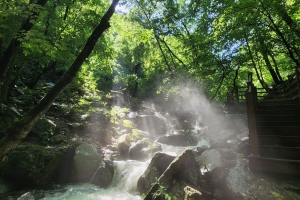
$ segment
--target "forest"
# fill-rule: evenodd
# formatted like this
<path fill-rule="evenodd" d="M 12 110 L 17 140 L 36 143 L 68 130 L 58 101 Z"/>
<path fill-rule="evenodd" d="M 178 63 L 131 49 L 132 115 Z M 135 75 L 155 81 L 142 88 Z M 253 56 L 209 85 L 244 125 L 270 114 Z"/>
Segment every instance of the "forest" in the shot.
<path fill-rule="evenodd" d="M 72 105 L 88 105 L 86 97 L 97 99 L 100 94 L 106 96 L 115 91 L 124 91 L 137 102 L 151 99 L 156 102 L 183 103 L 188 99 L 178 96 L 181 88 L 191 88 L 201 91 L 210 103 L 223 106 L 226 101 L 226 95 L 237 86 L 247 86 L 247 72 L 252 72 L 255 85 L 268 91 L 274 86 L 285 82 L 289 74 L 293 73 L 296 66 L 300 66 L 300 0 L 159 0 L 153 1 L 135 0 L 4 0 L 0 2 L 0 128 L 0 159 L 5 160 L 7 153 L 16 147 L 30 133 L 35 123 L 47 113 L 57 101 Z"/>

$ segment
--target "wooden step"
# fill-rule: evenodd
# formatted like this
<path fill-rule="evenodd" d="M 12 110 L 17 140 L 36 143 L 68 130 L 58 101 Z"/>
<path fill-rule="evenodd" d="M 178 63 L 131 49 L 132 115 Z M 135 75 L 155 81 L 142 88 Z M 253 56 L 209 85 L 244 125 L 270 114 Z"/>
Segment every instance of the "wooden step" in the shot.
<path fill-rule="evenodd" d="M 282 126 L 271 126 L 273 127 L 267 126 L 257 126 L 257 134 L 260 135 L 273 135 L 290 136 L 300 136 L 300 128 L 299 126 L 295 127 L 289 126 L 290 127 Z"/>
<path fill-rule="evenodd" d="M 257 126 L 289 126 L 300 127 L 300 121 L 256 121 Z"/>
<path fill-rule="evenodd" d="M 256 102 L 256 105 L 262 106 L 263 105 L 281 105 L 292 104 L 296 105 L 300 103 L 299 100 L 281 100 L 279 101 L 262 101 Z"/>
<path fill-rule="evenodd" d="M 300 106 L 299 104 L 295 105 L 290 104 L 287 104 L 283 105 L 262 105 L 264 106 L 256 105 L 255 108 L 257 110 L 281 110 L 279 111 L 284 110 L 300 110 Z"/>
<path fill-rule="evenodd" d="M 253 156 L 249 156 L 249 168 L 252 170 L 266 171 L 273 172 L 291 174 L 300 175 L 300 161 L 294 160 L 281 159 L 269 158 L 259 157 Z"/>
<path fill-rule="evenodd" d="M 273 109 L 275 110 L 257 110 L 255 111 L 255 115 L 276 115 L 274 116 L 281 115 L 298 115 L 300 112 L 300 110 L 291 109 L 289 110 L 277 110 Z"/>
<path fill-rule="evenodd" d="M 298 121 L 300 125 L 300 112 L 299 114 L 289 115 L 257 115 L 255 116 L 257 121 Z"/>
<path fill-rule="evenodd" d="M 275 146 L 259 145 L 259 152 L 261 157 L 277 158 L 281 159 L 300 160 L 300 147 L 289 147 Z"/>
<path fill-rule="evenodd" d="M 287 136 L 269 135 L 262 135 L 258 136 L 258 144 L 261 145 L 277 146 L 292 147 L 300 147 L 300 136 Z"/>

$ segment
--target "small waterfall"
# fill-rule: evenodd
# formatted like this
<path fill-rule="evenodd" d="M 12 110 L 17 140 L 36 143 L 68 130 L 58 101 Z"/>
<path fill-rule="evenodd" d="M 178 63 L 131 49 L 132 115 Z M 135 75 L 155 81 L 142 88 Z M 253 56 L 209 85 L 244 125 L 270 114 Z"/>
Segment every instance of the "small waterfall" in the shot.
<path fill-rule="evenodd" d="M 147 167 L 150 161 L 146 162 L 142 162 L 130 160 L 125 161 L 115 161 L 114 164 L 115 172 L 113 178 L 112 185 L 106 189 L 100 188 L 97 186 L 89 183 L 68 185 L 55 185 L 50 188 L 45 189 L 41 190 L 33 190 L 24 192 L 23 195 L 10 196 L 8 199 L 32 200 L 36 200 L 40 199 L 45 200 L 95 200 L 142 200 L 141 196 L 138 194 L 137 187 L 137 180 L 143 173 Z"/>
<path fill-rule="evenodd" d="M 137 183 L 138 179 L 143 173 L 147 167 L 150 161 L 146 162 L 135 161 L 131 160 L 126 160 L 128 161 L 116 161 L 113 163 L 117 166 L 115 166 L 115 172 L 112 183 L 112 186 L 117 188 L 118 190 L 127 191 L 131 193 L 136 193 L 137 191 Z"/>

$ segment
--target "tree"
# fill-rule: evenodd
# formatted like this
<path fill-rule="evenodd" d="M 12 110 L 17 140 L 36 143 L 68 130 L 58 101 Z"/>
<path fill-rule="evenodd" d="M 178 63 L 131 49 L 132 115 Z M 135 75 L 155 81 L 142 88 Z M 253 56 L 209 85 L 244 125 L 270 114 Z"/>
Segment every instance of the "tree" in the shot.
<path fill-rule="evenodd" d="M 14 126 L 10 129 L 6 135 L 0 142 L 0 159 L 2 159 L 11 149 L 15 148 L 22 139 L 24 139 L 32 128 L 35 122 L 43 116 L 48 110 L 54 101 L 60 94 L 72 81 L 76 75 L 79 70 L 85 59 L 89 57 L 96 43 L 104 31 L 110 27 L 109 21 L 115 10 L 116 5 L 118 4 L 119 0 L 113 0 L 109 8 L 102 18 L 100 22 L 91 35 L 88 39 L 85 45 L 68 70 L 52 88 L 48 92 L 40 102 L 30 111 L 21 119 L 15 122 Z"/>
<path fill-rule="evenodd" d="M 4 76 L 4 75 L 9 67 L 10 65 L 12 68 L 11 62 L 13 62 L 15 56 L 21 44 L 20 38 L 16 37 L 12 39 L 7 48 L 0 59 L 0 81 L 2 81 Z M 30 30 L 33 26 L 33 25 L 32 21 L 36 19 L 37 18 L 42 7 L 46 4 L 48 0 L 37 0 L 39 1 L 35 4 L 31 4 L 33 5 L 29 8 L 33 10 L 32 14 L 30 14 L 22 25 L 18 33 L 18 34 L 22 35 Z"/>

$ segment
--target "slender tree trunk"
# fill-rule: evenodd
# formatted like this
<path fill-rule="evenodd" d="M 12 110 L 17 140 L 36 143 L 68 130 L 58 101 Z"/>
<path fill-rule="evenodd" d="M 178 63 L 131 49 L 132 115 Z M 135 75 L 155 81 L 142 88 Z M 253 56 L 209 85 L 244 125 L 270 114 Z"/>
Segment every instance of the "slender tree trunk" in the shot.
<path fill-rule="evenodd" d="M 250 56 L 253 68 L 255 69 L 256 75 L 260 83 L 265 90 L 269 89 L 268 88 L 267 86 L 266 88 L 266 84 L 261 77 L 257 69 L 257 68 L 256 64 L 254 60 L 252 51 L 250 47 L 247 34 L 244 31 L 244 36 L 246 41 L 247 49 Z"/>
<path fill-rule="evenodd" d="M 269 55 L 271 58 L 273 62 L 275 67 L 275 71 L 277 75 L 277 76 L 281 82 L 283 80 L 279 70 L 278 65 L 274 56 L 271 51 L 267 52 L 269 53 Z"/>
<path fill-rule="evenodd" d="M 262 54 L 267 67 L 269 72 L 270 72 L 270 73 L 275 84 L 278 85 L 280 83 L 279 78 L 278 78 L 276 73 L 273 68 L 268 57 L 268 56 L 267 52 L 263 51 L 262 50 Z"/>
<path fill-rule="evenodd" d="M 224 78 L 225 80 L 226 75 L 225 70 L 223 65 L 223 67 L 222 74 L 220 78 L 220 82 L 216 90 L 215 94 L 211 97 L 210 102 L 212 102 L 215 98 L 219 92 L 220 89 L 223 84 Z"/>
<path fill-rule="evenodd" d="M 264 10 L 267 17 L 270 21 L 274 28 L 276 33 L 282 41 L 285 46 L 287 49 L 288 53 L 290 57 L 295 63 L 298 67 L 300 64 L 300 63 L 296 57 L 295 57 L 290 45 L 286 39 L 285 39 L 284 35 L 280 30 L 276 24 L 268 10 L 263 3 L 263 1 L 261 0 L 258 1 L 261 3 L 263 10 Z"/>
<path fill-rule="evenodd" d="M 147 19 L 148 22 L 152 29 L 154 33 L 154 36 L 159 47 L 161 53 L 167 66 L 169 71 L 170 71 L 171 75 L 172 80 L 174 78 L 172 70 L 169 64 L 165 54 L 161 46 L 158 35 L 157 36 L 156 31 L 154 27 L 152 26 L 151 21 L 148 15 L 141 5 L 140 5 L 138 1 L 137 2 L 139 6 L 142 10 L 143 13 Z"/>
<path fill-rule="evenodd" d="M 5 74 L 10 64 L 10 63 L 13 59 L 15 54 L 16 54 L 20 47 L 21 43 L 19 39 L 18 38 L 14 38 L 10 43 L 7 48 L 0 60 L 0 81 L 2 81 Z M 33 12 L 22 25 L 21 29 L 19 31 L 20 34 L 25 34 L 22 32 L 27 32 L 33 27 L 32 20 L 36 19 L 38 17 L 39 13 L 37 12 Z M 44 6 L 48 0 L 38 0 L 37 5 Z"/>
<path fill-rule="evenodd" d="M 296 34 L 299 39 L 300 39 L 300 30 L 297 25 L 297 24 L 288 14 L 285 8 L 284 9 L 282 5 L 277 5 L 278 13 L 281 17 L 284 22 L 288 25 L 291 30 L 292 31 Z"/>
<path fill-rule="evenodd" d="M 167 66 L 169 71 L 170 71 L 172 79 L 173 78 L 174 78 L 172 70 L 169 64 L 166 56 L 163 50 L 159 41 L 159 38 L 156 34 L 154 29 L 155 38 L 157 42 L 158 45 L 163 57 L 165 62 Z"/>
<path fill-rule="evenodd" d="M 24 139 L 32 128 L 35 122 L 43 116 L 48 110 L 52 104 L 55 100 L 60 94 L 72 81 L 75 77 L 81 66 L 85 60 L 90 54 L 94 47 L 96 43 L 104 31 L 110 27 L 109 21 L 115 10 L 116 5 L 118 4 L 119 0 L 113 0 L 111 5 L 108 10 L 102 18 L 100 22 L 91 35 L 88 39 L 84 47 L 73 63 L 65 74 L 61 78 L 48 92 L 40 102 L 20 120 L 16 122 L 4 138 L 0 142 L 0 160 L 12 149 L 16 147 L 21 140 Z"/>
<path fill-rule="evenodd" d="M 280 82 L 277 76 L 277 75 L 274 70 L 268 57 L 268 53 L 266 52 L 268 52 L 267 48 L 262 40 L 260 40 L 261 52 L 263 56 L 264 61 L 265 61 L 267 68 L 270 73 L 275 84 L 276 85 L 278 85 Z"/>
<path fill-rule="evenodd" d="M 182 65 L 183 67 L 187 67 L 186 66 L 182 60 L 175 55 L 173 51 L 172 51 L 168 45 L 165 40 L 160 38 L 160 40 L 164 43 L 168 50 L 171 54 L 171 55 L 177 59 Z"/>
<path fill-rule="evenodd" d="M 11 62 L 9 68 L 7 72 L 6 77 L 1 88 L 1 103 L 8 105 L 9 103 L 8 93 L 9 89 L 10 82 L 11 82 L 13 78 L 12 78 L 14 67 L 13 68 L 14 62 Z M 14 56 L 15 58 L 15 55 Z"/>

